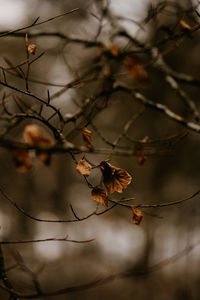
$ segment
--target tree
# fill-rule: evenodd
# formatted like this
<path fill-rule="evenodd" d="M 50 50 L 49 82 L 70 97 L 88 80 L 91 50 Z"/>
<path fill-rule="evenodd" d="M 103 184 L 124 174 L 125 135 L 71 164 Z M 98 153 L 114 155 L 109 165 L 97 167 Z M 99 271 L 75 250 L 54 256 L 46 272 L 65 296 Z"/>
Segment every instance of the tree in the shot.
<path fill-rule="evenodd" d="M 160 282 L 159 290 L 152 291 L 151 299 L 161 299 L 167 284 L 172 284 L 168 299 L 187 299 L 188 295 L 198 298 L 199 290 L 195 283 L 198 277 L 198 270 L 177 284 L 182 268 L 187 268 L 189 263 L 183 264 L 168 277 L 164 271 L 160 277 L 161 268 L 173 261 L 175 267 L 179 258 L 188 256 L 200 242 L 195 240 L 198 223 L 198 203 L 191 199 L 198 198 L 200 191 L 198 185 L 198 135 L 200 131 L 200 113 L 197 98 L 200 81 L 198 77 L 198 55 L 199 5 L 188 1 L 173 1 L 148 2 L 142 9 L 142 14 L 138 16 L 129 16 L 116 14 L 113 1 L 96 1 L 78 5 L 71 9 L 67 3 L 64 13 L 42 20 L 38 16 L 27 25 L 0 33 L 2 44 L 7 46 L 7 54 L 2 52 L 0 89 L 1 95 L 1 133 L 0 137 L 2 182 L 0 187 L 2 211 L 2 232 L 0 256 L 0 266 L 2 297 L 13 299 L 33 299 L 49 297 L 61 299 L 67 294 L 87 299 L 101 297 L 124 299 L 137 294 L 140 300 L 150 295 L 142 285 L 149 287 L 159 278 Z M 101 287 L 113 281 L 113 289 Z M 142 277 L 139 282 L 131 282 L 136 277 Z M 181 241 L 181 247 L 175 246 L 176 240 Z M 117 284 L 115 279 L 126 279 Z M 159 243 L 165 245 L 159 252 Z M 170 251 L 170 242 L 176 251 Z M 39 248 L 47 242 L 47 248 Z M 197 262 L 194 256 L 193 268 Z M 155 254 L 156 262 L 151 258 Z M 41 265 L 42 258 L 46 263 Z M 5 227 L 11 228 L 6 232 Z"/>

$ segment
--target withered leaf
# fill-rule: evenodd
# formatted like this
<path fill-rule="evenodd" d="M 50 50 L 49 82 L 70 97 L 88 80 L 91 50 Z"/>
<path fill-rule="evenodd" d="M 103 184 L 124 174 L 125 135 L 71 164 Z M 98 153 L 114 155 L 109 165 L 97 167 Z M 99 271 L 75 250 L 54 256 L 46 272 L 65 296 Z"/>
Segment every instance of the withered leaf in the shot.
<path fill-rule="evenodd" d="M 29 44 L 28 47 L 28 51 L 29 53 L 34 55 L 36 51 L 37 46 L 34 44 Z"/>
<path fill-rule="evenodd" d="M 98 187 L 94 187 L 92 190 L 91 195 L 92 195 L 92 199 L 95 201 L 100 203 L 105 206 L 108 206 L 108 195 L 106 190 Z"/>
<path fill-rule="evenodd" d="M 130 77 L 140 85 L 144 87 L 148 86 L 149 84 L 149 78 L 148 74 L 144 68 L 135 58 L 128 56 L 126 56 L 124 60 L 124 62 L 128 69 L 128 73 Z"/>
<path fill-rule="evenodd" d="M 13 150 L 12 153 L 14 163 L 16 168 L 19 172 L 23 172 L 24 173 L 31 169 L 32 167 L 32 163 L 27 150 Z"/>
<path fill-rule="evenodd" d="M 85 142 L 86 146 L 88 149 L 92 148 L 92 143 L 91 145 L 92 137 L 92 132 L 85 127 L 83 127 L 82 130 L 82 135 Z"/>
<path fill-rule="evenodd" d="M 140 210 L 135 206 L 132 207 L 133 217 L 133 223 L 137 225 L 140 225 L 141 221 L 142 221 L 143 215 L 142 211 Z"/>
<path fill-rule="evenodd" d="M 145 154 L 143 149 L 142 149 L 138 151 L 137 156 L 137 162 L 139 166 L 142 166 L 146 160 L 147 158 L 147 156 Z"/>
<path fill-rule="evenodd" d="M 76 169 L 81 175 L 88 176 L 90 175 L 92 168 L 90 164 L 88 162 L 84 160 L 80 160 L 77 165 L 76 168 Z"/>
<path fill-rule="evenodd" d="M 44 137 L 44 136 L 41 129 L 38 125 L 34 124 L 30 124 L 32 125 L 27 125 L 24 130 L 24 138 L 27 143 L 32 146 L 37 146 L 43 148 L 47 148 L 51 147 L 54 143 L 54 142 L 52 139 Z M 48 153 L 44 151 L 41 151 L 37 150 L 36 153 L 37 158 L 39 159 L 47 165 L 49 165 L 51 161 L 51 155 Z"/>
<path fill-rule="evenodd" d="M 105 161 L 102 161 L 100 164 L 100 168 L 102 172 L 103 176 L 104 183 L 109 193 L 111 194 L 115 192 L 122 193 L 123 191 L 130 183 L 132 179 L 131 175 L 125 170 L 120 168 L 118 168 Z"/>
<path fill-rule="evenodd" d="M 42 137 L 42 133 L 40 127 L 38 125 L 32 124 L 31 125 L 27 125 L 24 130 L 24 138 L 26 142 L 30 145 L 34 145 L 39 143 L 38 142 L 41 138 Z"/>
<path fill-rule="evenodd" d="M 53 145 L 54 144 L 53 140 L 45 137 L 44 136 L 41 129 L 38 125 L 34 124 L 29 124 L 31 125 L 27 125 L 24 130 L 24 138 L 26 142 L 30 145 L 42 147 L 48 147 Z"/>

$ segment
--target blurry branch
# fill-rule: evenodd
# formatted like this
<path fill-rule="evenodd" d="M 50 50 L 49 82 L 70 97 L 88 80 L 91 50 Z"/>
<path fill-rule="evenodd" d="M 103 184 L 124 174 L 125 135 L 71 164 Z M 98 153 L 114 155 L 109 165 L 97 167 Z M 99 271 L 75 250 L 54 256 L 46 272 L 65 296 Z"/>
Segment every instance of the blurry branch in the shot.
<path fill-rule="evenodd" d="M 24 261 L 23 257 L 21 255 L 16 249 L 12 249 L 12 252 L 13 256 L 21 270 L 27 274 L 31 279 L 35 289 L 38 294 L 42 293 L 42 291 L 41 286 L 36 274 L 28 267 Z"/>
<path fill-rule="evenodd" d="M 64 16 L 70 14 L 79 10 L 79 8 L 76 8 L 71 10 L 56 16 L 50 18 L 40 22 L 38 22 L 39 18 L 39 17 L 31 24 L 27 26 L 22 27 L 17 29 L 5 32 L 0 34 L 0 37 L 3 37 L 8 35 L 13 34 L 20 31 L 28 29 L 34 27 L 44 24 L 56 19 Z"/>
<path fill-rule="evenodd" d="M 117 83 L 115 87 L 116 91 L 119 90 L 126 91 L 127 93 L 132 94 L 134 98 L 136 98 L 139 102 L 145 106 L 156 110 L 161 112 L 166 116 L 171 119 L 183 125 L 187 128 L 198 133 L 200 133 L 200 125 L 196 123 L 188 121 L 181 116 L 177 114 L 171 110 L 165 105 L 157 102 L 155 102 L 145 97 L 141 92 L 137 91 L 134 90 L 122 84 L 122 85 L 119 83 Z"/>
<path fill-rule="evenodd" d="M 143 146 L 154 144 L 164 144 L 173 145 L 188 135 L 188 131 L 187 130 L 183 130 L 183 131 L 175 133 L 175 134 L 164 137 L 162 137 L 155 139 L 149 139 L 151 138 L 145 139 L 137 140 L 131 137 L 130 135 L 126 134 L 125 133 L 125 138 L 131 142 L 135 144 L 137 144 Z"/>
<path fill-rule="evenodd" d="M 98 41 L 89 40 L 74 38 L 68 36 L 62 33 L 56 32 L 40 32 L 36 33 L 29 33 L 29 35 L 31 38 L 40 37 L 57 37 L 64 40 L 68 43 L 74 43 L 81 44 L 87 47 L 95 47 L 102 46 L 102 43 Z M 10 35 L 14 37 L 20 37 L 24 38 L 25 34 L 25 32 L 18 33 L 14 32 L 14 33 L 7 34 Z M 1 31 L 0 33 L 0 38 L 1 36 Z"/>
<path fill-rule="evenodd" d="M 139 92 L 134 92 L 133 94 L 135 98 L 141 102 L 144 105 L 151 108 L 161 112 L 166 116 L 171 119 L 177 122 L 182 124 L 189 129 L 198 133 L 200 133 L 200 125 L 196 123 L 188 121 L 181 116 L 175 113 L 171 110 L 165 105 L 160 103 L 154 102 L 148 99 L 143 95 Z"/>
<path fill-rule="evenodd" d="M 108 148 L 94 148 L 88 149 L 88 148 L 84 146 L 74 145 L 73 143 L 66 141 L 61 144 L 56 144 L 55 146 L 43 147 L 32 146 L 24 143 L 18 142 L 4 138 L 0 138 L 0 146 L 11 150 L 33 150 L 41 152 L 49 153 L 53 154 L 60 153 L 75 153 L 73 154 L 88 153 L 102 155 L 102 154 L 109 155 L 112 153 L 112 155 L 119 156 L 137 156 L 137 147 L 133 149 L 124 147 L 113 150 Z M 158 155 L 164 155 L 169 154 L 169 149 L 164 148 L 162 149 L 158 149 L 151 147 L 145 149 L 145 153 L 149 156 Z"/>
<path fill-rule="evenodd" d="M 4 259 L 3 248 L 1 244 L 0 247 L 0 280 L 2 280 L 2 281 L 7 289 L 8 289 L 10 295 L 10 299 L 12 300 L 17 299 L 16 294 L 15 296 L 12 292 L 13 288 L 12 284 L 8 278 L 7 275 L 7 270 L 5 268 L 5 264 Z"/>
<path fill-rule="evenodd" d="M 180 87 L 176 81 L 172 76 L 166 76 L 166 81 L 168 82 L 172 89 L 174 89 L 178 95 L 183 101 L 193 114 L 197 122 L 198 121 L 200 120 L 200 115 L 199 111 L 198 111 L 195 103 L 187 94 L 184 90 L 180 88 Z"/>
<path fill-rule="evenodd" d="M 64 288 L 53 291 L 43 292 L 42 291 L 30 294 L 21 293 L 13 289 L 12 292 L 14 295 L 23 299 L 35 299 L 39 298 L 44 297 L 56 296 L 73 292 L 83 291 L 103 285 L 108 284 L 113 281 L 117 279 L 121 279 L 131 277 L 143 277 L 152 273 L 158 271 L 169 264 L 174 263 L 183 257 L 187 255 L 194 249 L 200 245 L 200 241 L 185 247 L 184 249 L 174 255 L 164 259 L 146 269 L 137 271 L 132 269 L 128 269 L 124 271 L 117 273 L 99 276 L 99 278 L 92 280 L 87 283 L 73 286 L 69 286 Z M 10 288 L 0 285 L 0 288 L 8 292 L 11 292 Z"/>

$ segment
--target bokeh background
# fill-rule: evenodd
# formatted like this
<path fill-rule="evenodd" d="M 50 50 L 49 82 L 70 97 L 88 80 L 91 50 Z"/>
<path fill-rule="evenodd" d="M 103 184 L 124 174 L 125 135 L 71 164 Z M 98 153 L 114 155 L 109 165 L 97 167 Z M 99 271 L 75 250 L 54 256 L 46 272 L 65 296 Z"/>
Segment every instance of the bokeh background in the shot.
<path fill-rule="evenodd" d="M 86 244 L 74 244 L 58 242 L 3 246 L 7 267 L 14 265 L 18 251 L 31 271 L 36 273 L 43 289 L 49 291 L 68 286 L 85 283 L 99 276 L 122 271 L 128 269 L 138 270 L 147 268 L 166 258 L 170 257 L 199 240 L 199 197 L 179 205 L 154 210 L 148 209 L 140 226 L 133 225 L 131 212 L 121 207 L 116 207 L 105 215 L 92 217 L 83 222 L 71 223 L 42 223 L 31 220 L 18 212 L 1 195 L 0 226 L 0 240 L 29 239 L 56 237 L 63 237 L 67 234 L 72 239 L 86 239 L 95 238 L 94 242 Z M 42 218 L 61 219 L 73 216 L 70 209 L 70 203 L 79 216 L 85 216 L 97 206 L 91 199 L 90 192 L 81 176 L 77 173 L 74 163 L 69 155 L 63 154 L 54 155 L 50 167 L 35 159 L 33 169 L 25 174 L 18 173 L 7 149 L 0 148 L 0 185 L 9 196 L 32 215 Z M 126 157 L 112 156 L 112 164 L 125 169 L 133 176 L 133 180 L 122 196 L 135 197 L 137 203 L 159 203 L 179 200 L 192 194 L 200 188 L 199 175 L 200 164 L 199 155 L 200 139 L 197 133 L 190 132 L 185 138 L 176 143 L 172 150 L 162 155 L 149 156 L 143 166 L 138 166 L 137 157 Z M 200 275 L 199 267 L 200 261 L 199 246 L 182 258 L 146 276 L 121 279 L 85 291 L 52 297 L 50 299 L 133 299 L 200 299 L 199 281 Z M 101 16 L 103 1 L 35 0 L 0 0 L 0 32 L 31 24 L 38 15 L 43 20 L 79 6 L 81 11 L 31 29 L 31 33 L 46 32 L 60 32 L 74 38 L 93 40 L 97 34 L 99 22 L 91 13 Z M 45 51 L 45 55 L 31 67 L 31 77 L 47 82 L 67 84 L 94 62 L 98 49 L 64 41 L 58 37 L 46 37 L 42 36 L 30 39 L 36 44 L 38 53 Z M 117 22 L 131 34 L 146 43 L 153 42 L 159 37 L 156 29 L 159 24 L 173 25 L 177 20 L 176 10 L 171 5 L 167 13 L 162 13 L 148 22 L 142 30 L 133 20 L 141 23 L 147 15 L 151 5 L 156 6 L 157 1 L 141 0 L 111 0 L 109 8 L 110 14 L 120 17 Z M 113 141 L 119 134 L 128 118 L 138 110 L 140 106 L 124 93 L 115 93 L 112 97 L 107 108 L 101 111 L 94 120 L 95 124 L 108 140 Z M 158 138 L 181 132 L 184 128 L 180 125 L 164 117 L 158 112 L 146 109 L 144 113 L 131 127 L 129 134 L 138 140 L 145 137 Z M 200 66 L 199 55 L 199 33 L 192 38 L 187 38 L 182 44 L 165 55 L 165 59 L 174 70 L 190 74 L 198 78 Z M 151 86 L 143 91 L 146 95 L 167 105 L 187 118 L 187 111 L 181 101 L 166 83 L 162 74 L 150 67 L 148 71 L 151 78 Z M 6 66 L 5 57 L 16 64 L 26 59 L 24 37 L 8 36 L 1 38 L 0 53 L 0 65 Z M 71 114 L 77 110 L 77 105 L 97 88 L 96 82 L 81 89 L 70 89 L 52 101 L 65 114 Z M 15 268 L 7 273 L 16 289 L 26 293 L 34 290 L 29 275 L 19 268 Z M 109 37 L 113 29 L 105 19 L 99 40 L 109 43 Z M 31 90 L 42 97 L 47 96 L 47 86 L 31 83 Z M 185 90 L 189 93 L 199 108 L 199 91 L 198 87 L 184 86 Z M 12 131 L 14 137 L 21 141 L 24 126 L 31 122 L 26 120 Z M 106 154 L 98 155 L 88 154 L 86 157 L 96 164 L 107 158 Z M 14 85 L 24 89 L 24 83 L 19 78 L 7 77 Z M 167 1 L 179 4 L 184 9 L 191 7 L 192 1 Z M 98 147 L 106 146 L 95 132 L 93 144 Z M 72 142 L 83 144 L 79 133 L 72 136 Z M 48 86 L 51 95 L 58 91 L 61 87 Z M 7 299 L 8 295 L 0 290 L 1 299 Z M 120 39 L 117 43 L 119 47 L 126 46 Z M 8 105 L 13 110 L 15 105 L 9 100 Z M 91 176 L 94 183 L 98 172 Z M 196 22 L 200 21 L 195 14 Z M 126 145 L 130 145 L 125 141 L 121 141 Z"/>

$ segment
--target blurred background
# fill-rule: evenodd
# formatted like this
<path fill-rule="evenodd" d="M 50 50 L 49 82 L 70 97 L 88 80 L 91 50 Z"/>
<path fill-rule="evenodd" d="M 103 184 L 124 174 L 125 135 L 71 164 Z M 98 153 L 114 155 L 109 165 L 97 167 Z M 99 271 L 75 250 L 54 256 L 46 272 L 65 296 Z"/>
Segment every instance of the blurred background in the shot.
<path fill-rule="evenodd" d="M 140 226 L 133 225 L 131 211 L 119 206 L 100 216 L 93 216 L 85 221 L 72 223 L 41 223 L 27 218 L 13 207 L 0 195 L 1 206 L 0 215 L 0 240 L 40 239 L 52 237 L 61 238 L 68 235 L 70 239 L 81 240 L 95 238 L 93 242 L 85 244 L 54 242 L 4 246 L 6 268 L 15 265 L 19 253 L 25 264 L 36 274 L 44 292 L 88 282 L 100 276 L 107 275 L 129 269 L 134 271 L 146 269 L 164 259 L 174 255 L 190 245 L 199 241 L 200 210 L 198 197 L 179 205 L 162 208 L 144 210 L 144 217 Z M 198 1 L 162 1 L 168 4 L 165 10 L 144 22 L 161 1 L 137 0 L 88 1 L 50 0 L 36 1 L 14 0 L 0 1 L 0 32 L 11 30 L 31 24 L 39 15 L 41 21 L 78 7 L 79 11 L 28 30 L 30 41 L 37 45 L 37 54 L 46 52 L 31 68 L 29 77 L 45 82 L 45 84 L 30 82 L 31 92 L 46 98 L 48 88 L 51 96 L 60 91 L 63 87 L 49 84 L 64 85 L 80 76 L 93 65 L 98 54 L 98 47 L 87 47 L 81 43 L 72 43 L 55 35 L 36 35 L 40 33 L 61 33 L 75 39 L 94 40 L 117 45 L 122 50 L 130 46 L 124 38 L 110 39 L 116 29 L 102 13 L 105 6 L 121 28 L 125 29 L 130 35 L 147 44 L 163 38 L 163 33 L 158 30 L 160 24 L 172 27 L 178 22 L 180 17 L 192 24 L 199 22 L 199 16 L 193 12 L 186 15 L 185 11 L 191 11 Z M 26 211 L 35 217 L 47 219 L 57 219 L 74 218 L 70 208 L 70 203 L 79 217 L 86 216 L 95 209 L 96 205 L 91 199 L 90 191 L 81 175 L 77 173 L 74 162 L 68 154 L 53 155 L 50 167 L 35 158 L 33 170 L 23 174 L 16 170 L 8 150 L 0 147 L 0 168 L 1 174 L 0 185 L 3 190 Z M 178 140 L 170 147 L 164 143 L 155 146 L 162 151 L 149 156 L 142 166 L 138 164 L 137 156 L 111 156 L 111 164 L 129 171 L 133 178 L 132 182 L 121 196 L 126 197 L 134 197 L 137 204 L 161 203 L 179 200 L 190 196 L 200 188 L 199 175 L 200 164 L 199 155 L 200 139 L 198 134 L 191 131 L 182 139 Z M 138 300 L 143 299 L 200 299 L 199 281 L 200 247 L 196 248 L 178 260 L 145 276 L 121 279 L 88 290 L 51 297 L 49 299 L 129 299 L 133 297 Z M 125 93 L 119 92 L 112 95 L 107 106 L 96 115 L 93 122 L 106 139 L 112 142 L 118 137 L 128 119 L 139 110 L 140 104 Z M 184 131 L 183 126 L 167 118 L 155 110 L 146 109 L 130 128 L 129 135 L 133 138 L 139 140 L 147 136 L 154 140 Z M 189 74 L 199 79 L 200 62 L 199 57 L 199 33 L 196 33 L 165 54 L 165 61 L 176 71 Z M 150 86 L 141 89 L 146 96 L 166 105 L 187 119 L 191 117 L 180 99 L 165 81 L 163 74 L 147 64 L 146 70 L 150 78 Z M 68 116 L 76 112 L 82 102 L 93 94 L 99 87 L 99 82 L 91 82 L 80 88 L 67 89 L 52 99 L 52 103 Z M 1 37 L 0 56 L 0 65 L 7 67 L 5 57 L 15 65 L 26 59 L 25 35 L 17 35 Z M 29 274 L 17 266 L 8 272 L 8 276 L 16 289 L 24 293 L 34 292 L 34 288 Z M 23 142 L 23 127 L 33 122 L 25 119 L 20 125 L 11 130 L 10 136 Z M 182 85 L 189 94 L 199 109 L 199 87 Z M 93 132 L 93 143 L 96 148 L 109 148 L 89 124 L 88 128 Z M 86 158 L 96 165 L 108 158 L 108 154 L 87 154 Z M 7 81 L 12 85 L 25 90 L 25 82 L 11 75 L 7 75 Z M 69 135 L 69 141 L 79 145 L 83 144 L 80 133 Z M 6 104 L 12 110 L 18 111 L 11 97 Z M 90 176 L 92 182 L 97 184 L 98 170 Z M 69 123 L 65 132 L 66 136 L 73 130 L 74 124 Z M 133 145 L 122 139 L 121 144 L 131 149 Z M 0 299 L 8 299 L 8 295 L 0 290 Z M 77 154 L 76 158 L 81 159 L 84 154 Z M 147 62 L 146 56 L 141 56 L 141 60 Z M 116 71 L 121 72 L 120 66 L 116 66 Z M 102 29 L 98 35 L 100 21 Z M 27 98 L 30 104 L 35 102 Z M 0 88 L 1 97 L 4 89 Z"/>

